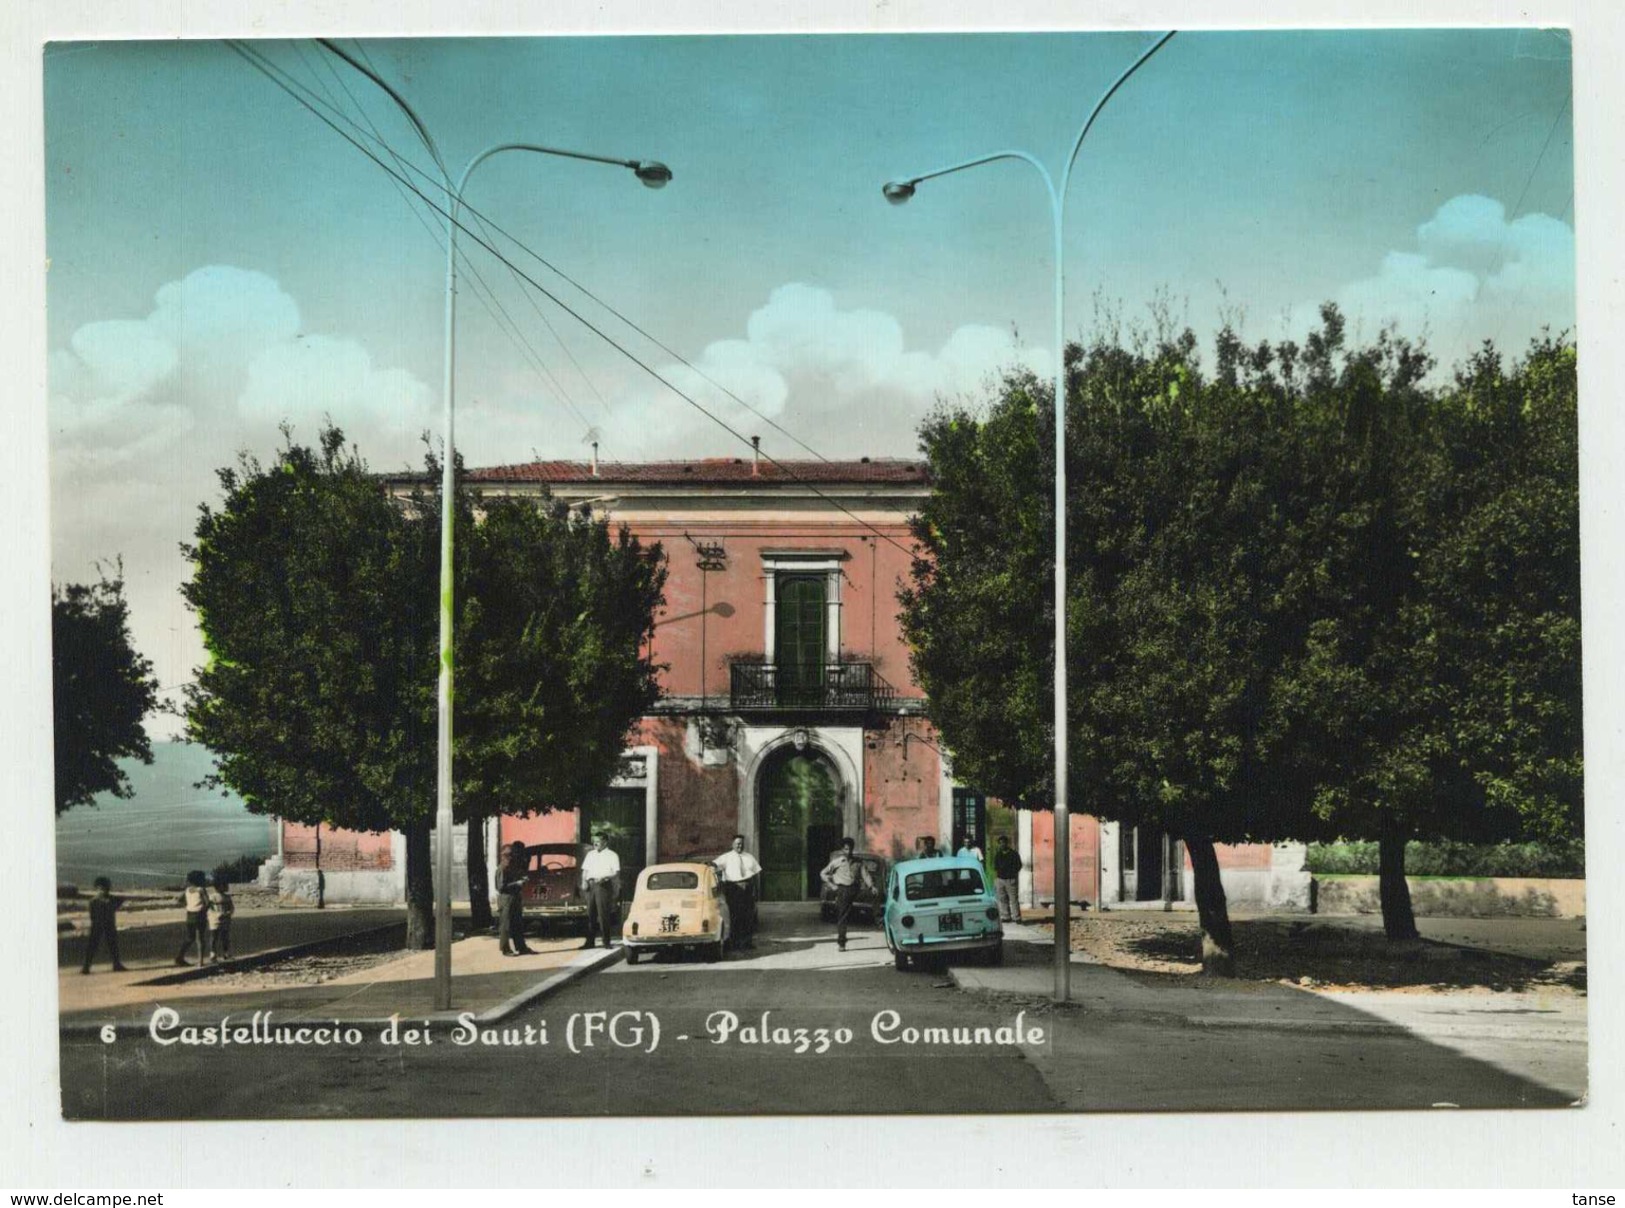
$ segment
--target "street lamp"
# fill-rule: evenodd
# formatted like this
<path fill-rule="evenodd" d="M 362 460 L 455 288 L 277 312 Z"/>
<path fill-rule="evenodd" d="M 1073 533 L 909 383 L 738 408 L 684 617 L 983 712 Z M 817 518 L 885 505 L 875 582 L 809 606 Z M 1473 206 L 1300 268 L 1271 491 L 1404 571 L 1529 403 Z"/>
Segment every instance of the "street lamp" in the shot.
<path fill-rule="evenodd" d="M 1063 237 L 1066 190 L 1080 147 L 1099 113 L 1119 87 L 1175 35 L 1169 30 L 1139 56 L 1101 95 L 1075 138 L 1058 189 L 1046 168 L 1034 156 L 1019 150 L 1000 151 L 883 185 L 882 193 L 889 203 L 900 206 L 913 198 L 921 182 L 1001 160 L 1018 159 L 1034 168 L 1043 182 L 1051 205 L 1054 272 L 1055 363 L 1054 384 L 1054 615 L 1054 846 L 1054 1000 L 1068 1001 L 1070 984 L 1070 843 L 1067 774 L 1068 769 L 1065 563 L 1066 529 L 1064 306 Z"/>
<path fill-rule="evenodd" d="M 451 1006 L 451 890 L 454 817 L 452 795 L 453 646 L 454 580 L 453 576 L 455 463 L 454 424 L 456 288 L 456 244 L 463 194 L 473 171 L 484 161 L 502 152 L 518 151 L 601 163 L 628 169 L 648 188 L 661 189 L 674 177 L 671 169 L 659 161 L 616 158 L 521 142 L 498 143 L 476 154 L 454 184 L 435 143 L 409 102 L 375 72 L 333 42 L 323 39 L 321 44 L 374 82 L 405 113 L 438 166 L 448 192 L 444 358 L 444 391 L 441 553 L 439 584 L 440 601 L 437 746 L 435 952 L 435 1009 L 444 1010 Z"/>
<path fill-rule="evenodd" d="M 469 178 L 477 166 L 501 152 L 520 151 L 607 164 L 629 169 L 646 188 L 661 189 L 672 179 L 672 171 L 661 162 L 615 158 L 528 143 L 510 142 L 492 146 L 472 157 L 450 194 L 447 223 L 444 383 L 444 445 L 441 496 L 442 524 L 441 539 L 437 762 L 435 949 L 435 1006 L 441 1010 L 450 1008 L 451 940 L 451 890 L 454 817 L 452 794 L 454 543 L 454 407 L 455 387 L 456 249 L 459 211 Z"/>

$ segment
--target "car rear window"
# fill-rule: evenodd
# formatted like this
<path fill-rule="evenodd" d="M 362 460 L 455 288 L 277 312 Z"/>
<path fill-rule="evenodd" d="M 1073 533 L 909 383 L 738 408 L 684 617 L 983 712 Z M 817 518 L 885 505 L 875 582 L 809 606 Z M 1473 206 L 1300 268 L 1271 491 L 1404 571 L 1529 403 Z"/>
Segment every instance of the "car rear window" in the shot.
<path fill-rule="evenodd" d="M 646 883 L 646 888 L 652 891 L 697 889 L 699 882 L 698 873 L 686 871 L 668 871 L 649 874 Z"/>
<path fill-rule="evenodd" d="M 911 901 L 929 900 L 938 898 L 976 895 L 984 892 L 984 883 L 980 871 L 969 868 L 948 868 L 908 874 L 905 878 L 904 889 L 906 898 Z"/>
<path fill-rule="evenodd" d="M 533 858 L 533 867 L 540 871 L 547 872 L 574 871 L 578 865 L 578 858 L 574 852 L 548 852 L 536 854 Z"/>

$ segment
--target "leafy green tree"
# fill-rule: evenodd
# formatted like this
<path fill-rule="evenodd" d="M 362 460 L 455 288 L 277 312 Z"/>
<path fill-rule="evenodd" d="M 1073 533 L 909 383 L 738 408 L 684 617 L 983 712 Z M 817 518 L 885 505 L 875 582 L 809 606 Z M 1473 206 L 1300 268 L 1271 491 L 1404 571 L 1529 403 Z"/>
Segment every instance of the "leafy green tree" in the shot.
<path fill-rule="evenodd" d="M 666 567 L 660 545 L 644 547 L 626 529 L 572 510 L 558 500 L 476 496 L 472 502 L 480 522 L 463 530 L 468 557 L 457 635 L 456 798 L 467 824 L 470 895 L 477 911 L 490 912 L 482 822 L 495 814 L 523 815 L 590 801 L 617 775 L 628 730 L 658 698 L 657 668 L 647 656 L 654 615 L 662 603 Z M 435 499 L 418 497 L 425 519 L 437 515 Z"/>
<path fill-rule="evenodd" d="M 116 760 L 133 757 L 149 764 L 154 760 L 142 719 L 156 708 L 158 687 L 149 661 L 134 649 L 128 623 L 129 615 L 121 569 L 93 584 L 69 584 L 52 590 L 53 727 L 56 814 L 91 802 L 102 792 L 123 798 L 131 795 L 130 782 Z"/>
<path fill-rule="evenodd" d="M 217 781 L 236 790 L 252 809 L 305 823 L 374 831 L 400 829 L 405 836 L 409 947 L 433 943 L 433 889 L 429 842 L 435 818 L 439 499 L 424 488 L 397 498 L 330 426 L 315 450 L 289 442 L 271 467 L 247 457 L 219 474 L 225 497 L 218 509 L 203 505 L 190 556 L 195 573 L 182 592 L 200 618 L 210 659 L 188 696 L 189 735 L 217 752 Z M 460 490 L 456 579 L 457 714 L 454 741 L 454 806 L 469 825 L 471 900 L 489 911 L 480 824 L 493 813 L 528 813 L 576 806 L 613 777 L 627 731 L 655 695 L 645 644 L 664 579 L 660 552 L 549 501 L 479 500 Z"/>
<path fill-rule="evenodd" d="M 1416 838 L 1479 842 L 1562 835 L 1580 813 L 1578 518 L 1572 350 L 1546 342 L 1510 375 L 1488 347 L 1443 391 L 1423 391 L 1418 384 L 1429 363 L 1419 350 L 1385 337 L 1367 349 L 1343 351 L 1340 326 L 1329 322 L 1325 361 L 1300 391 L 1296 437 L 1308 453 L 1315 504 L 1308 571 L 1317 583 L 1314 623 L 1283 689 L 1312 730 L 1314 815 L 1336 833 L 1377 838 L 1385 932 L 1394 941 L 1418 938 L 1404 870 L 1406 843 Z"/>
<path fill-rule="evenodd" d="M 1437 725 L 1447 703 L 1435 647 L 1428 642 L 1418 571 L 1423 521 L 1439 506 L 1436 446 L 1440 433 L 1435 396 L 1420 385 L 1432 363 L 1423 350 L 1385 332 L 1366 348 L 1347 348 L 1341 315 L 1329 306 L 1306 349 L 1257 350 L 1238 374 L 1246 389 L 1285 398 L 1290 406 L 1285 437 L 1296 451 L 1297 465 L 1288 488 L 1301 496 L 1302 537 L 1297 546 L 1300 618 L 1275 686 L 1281 710 L 1296 720 L 1299 741 L 1289 757 L 1307 781 L 1295 786 L 1309 801 L 1313 818 L 1297 837 L 1317 837 L 1332 829 L 1377 837 L 1383 857 L 1382 900 L 1389 938 L 1414 940 L 1416 932 L 1403 872 L 1405 836 L 1429 818 L 1463 832 L 1483 820 L 1463 797 L 1464 780 L 1454 772 Z"/>
<path fill-rule="evenodd" d="M 1548 338 L 1537 341 L 1509 372 L 1489 345 L 1462 370 L 1443 402 L 1449 420 L 1448 477 L 1458 504 L 1436 515 L 1421 576 L 1434 628 L 1429 636 L 1441 646 L 1455 697 L 1449 730 L 1486 809 L 1501 816 L 1516 815 L 1519 834 L 1538 840 L 1559 840 L 1583 833 L 1583 788 L 1577 372 L 1574 345 Z"/>
<path fill-rule="evenodd" d="M 956 777 L 1006 801 L 1043 809 L 1052 805 L 1052 598 L 1053 534 L 1040 420 L 1049 389 L 1030 374 L 1012 374 L 984 416 L 962 408 L 933 415 L 920 430 L 921 446 L 930 464 L 934 492 L 910 527 L 921 554 L 913 562 L 910 583 L 901 590 L 899 619 L 910 648 L 914 677 L 930 700 L 933 723 L 953 749 Z"/>
<path fill-rule="evenodd" d="M 1421 385 L 1430 364 L 1424 350 L 1385 333 L 1368 347 L 1348 348 L 1341 316 L 1330 306 L 1305 344 L 1244 346 L 1230 329 L 1219 334 L 1215 371 L 1204 375 L 1190 333 L 1124 348 L 1115 338 L 1068 352 L 1068 714 L 1072 800 L 1081 810 L 1181 837 L 1192 858 L 1206 969 L 1232 969 L 1232 940 L 1214 844 L 1375 836 L 1383 852 L 1385 922 L 1396 939 L 1416 934 L 1403 875 L 1404 842 L 1412 836 L 1481 841 L 1563 831 L 1579 805 L 1578 580 L 1572 350 L 1543 345 L 1511 376 L 1487 353 L 1444 396 Z M 921 431 L 936 490 L 913 527 L 921 552 L 900 603 L 916 671 L 962 775 L 1003 798 L 1042 808 L 1052 800 L 1048 686 L 1051 681 L 1049 390 L 1026 374 L 1012 374 L 983 413 L 961 408 L 934 416 Z"/>
<path fill-rule="evenodd" d="M 1189 333 L 1136 353 L 1097 344 L 1084 359 L 1072 423 L 1081 464 L 1069 478 L 1069 575 L 1079 580 L 1070 594 L 1090 631 L 1070 634 L 1075 699 L 1070 713 L 1090 771 L 1083 792 L 1097 801 L 1095 812 L 1129 826 L 1154 827 L 1182 840 L 1191 859 L 1206 971 L 1233 973 L 1233 939 L 1215 844 L 1299 838 L 1310 827 L 1301 769 L 1294 759 L 1300 737 L 1296 718 L 1277 692 L 1283 665 L 1304 634 L 1311 589 L 1302 572 L 1308 502 L 1292 432 L 1292 400 L 1284 392 L 1258 389 L 1232 375 L 1223 356 L 1216 377 L 1204 377 Z"/>
<path fill-rule="evenodd" d="M 430 848 L 434 800 L 437 551 L 433 531 L 411 522 L 336 428 L 328 427 L 315 450 L 289 441 L 272 465 L 246 455 L 218 474 L 224 498 L 218 507 L 201 504 L 194 544 L 183 548 L 194 573 L 181 592 L 198 617 L 208 655 L 186 697 L 188 736 L 216 753 L 215 782 L 237 791 L 249 809 L 305 824 L 371 831 L 401 830 L 405 837 L 409 947 L 433 943 L 433 900 Z"/>

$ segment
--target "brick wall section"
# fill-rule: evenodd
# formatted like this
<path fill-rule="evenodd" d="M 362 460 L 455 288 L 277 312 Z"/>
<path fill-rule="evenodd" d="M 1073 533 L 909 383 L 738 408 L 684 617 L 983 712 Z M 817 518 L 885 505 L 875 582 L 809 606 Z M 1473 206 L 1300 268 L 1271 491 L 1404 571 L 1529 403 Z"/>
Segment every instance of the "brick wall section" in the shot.
<path fill-rule="evenodd" d="M 946 845 L 950 836 L 938 836 L 940 812 L 940 760 L 937 750 L 922 741 L 904 741 L 905 734 L 937 742 L 937 736 L 926 720 L 919 718 L 898 718 L 888 726 L 866 732 L 864 782 L 865 849 L 893 860 L 912 858 L 922 835 L 936 836 Z"/>
<path fill-rule="evenodd" d="M 766 586 L 763 575 L 763 552 L 803 546 L 842 553 L 840 644 L 842 660 L 869 662 L 902 695 L 917 695 L 897 618 L 896 589 L 908 576 L 908 559 L 896 548 L 856 526 L 819 519 L 819 536 L 805 537 L 806 525 L 764 524 L 760 533 L 745 531 L 745 525 L 690 523 L 681 532 L 664 525 L 633 522 L 633 530 L 646 542 L 660 541 L 669 557 L 665 606 L 657 618 L 653 652 L 655 662 L 667 665 L 660 682 L 667 693 L 728 699 L 731 663 L 741 660 L 761 662 L 766 649 Z M 701 573 L 683 532 L 725 545 L 727 569 Z M 907 529 L 898 523 L 876 526 L 906 547 Z"/>
<path fill-rule="evenodd" d="M 713 767 L 687 755 L 687 722 L 679 718 L 645 718 L 640 742 L 659 748 L 657 804 L 659 825 L 658 850 L 661 860 L 673 860 L 696 853 L 715 855 L 727 850 L 738 828 L 739 775 L 733 762 Z"/>
<path fill-rule="evenodd" d="M 387 833 L 361 832 L 322 827 L 320 838 L 320 867 L 327 871 L 387 871 L 393 868 L 391 835 Z M 285 868 L 316 868 L 316 827 L 284 822 L 283 827 L 283 844 Z"/>
<path fill-rule="evenodd" d="M 1091 816 L 1074 813 L 1070 815 L 1071 849 L 1071 880 L 1069 897 L 1071 901 L 1095 900 L 1098 863 L 1098 840 L 1099 830 L 1096 820 Z M 1033 811 L 1033 874 L 1034 892 L 1041 899 L 1052 900 L 1054 889 L 1053 841 L 1055 832 L 1053 814 L 1046 810 Z"/>
<path fill-rule="evenodd" d="M 1268 844 L 1248 844 L 1240 845 L 1218 844 L 1215 848 L 1217 860 L 1221 868 L 1241 870 L 1267 870 L 1271 867 L 1272 847 Z M 1189 859 L 1187 854 L 1186 864 L 1189 868 Z"/>
<path fill-rule="evenodd" d="M 543 843 L 578 842 L 579 819 L 577 811 L 572 809 L 521 817 L 504 817 L 501 822 L 500 841 L 504 844 L 516 840 L 530 845 Z"/>

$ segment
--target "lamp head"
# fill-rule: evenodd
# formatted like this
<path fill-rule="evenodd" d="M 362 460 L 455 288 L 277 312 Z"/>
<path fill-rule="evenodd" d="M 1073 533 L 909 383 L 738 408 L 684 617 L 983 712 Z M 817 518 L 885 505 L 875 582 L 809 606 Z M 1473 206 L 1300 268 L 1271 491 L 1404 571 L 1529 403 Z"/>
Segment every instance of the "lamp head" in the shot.
<path fill-rule="evenodd" d="M 894 205 L 902 205 L 915 195 L 916 187 L 914 183 L 892 181 L 884 185 L 882 192 L 887 201 Z"/>
<path fill-rule="evenodd" d="M 638 179 L 647 187 L 654 189 L 662 188 L 673 179 L 673 174 L 670 168 L 657 161 L 634 161 L 631 167 Z"/>

